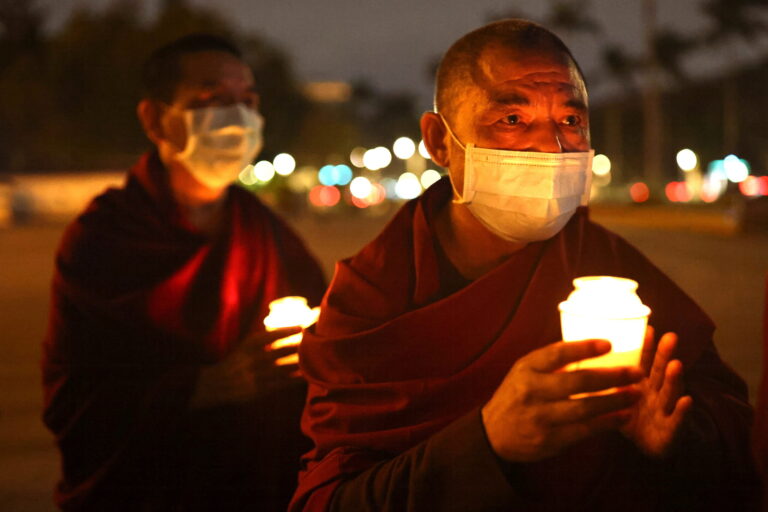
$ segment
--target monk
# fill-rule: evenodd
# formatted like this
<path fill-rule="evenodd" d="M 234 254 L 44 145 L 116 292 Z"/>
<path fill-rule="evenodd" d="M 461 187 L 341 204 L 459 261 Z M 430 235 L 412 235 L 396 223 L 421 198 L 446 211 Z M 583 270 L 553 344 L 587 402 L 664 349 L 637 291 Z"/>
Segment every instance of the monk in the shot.
<path fill-rule="evenodd" d="M 753 429 L 754 441 L 754 452 L 758 468 L 762 476 L 763 494 L 763 511 L 768 511 L 768 277 L 766 281 L 763 323 L 763 372 L 758 396 L 756 417 Z"/>
<path fill-rule="evenodd" d="M 302 425 L 316 446 L 306 455 L 290 511 L 683 510 L 741 510 L 753 503 L 755 478 L 749 457 L 750 408 L 744 382 L 721 361 L 711 339 L 714 325 L 702 310 L 632 245 L 589 220 L 586 204 L 591 166 L 587 94 L 581 71 L 565 45 L 548 30 L 525 20 L 505 20 L 483 27 L 459 39 L 443 57 L 437 75 L 435 111 L 422 115 L 422 136 L 433 160 L 451 174 L 402 208 L 380 235 L 353 257 L 338 264 L 317 325 L 306 334 L 300 351 L 301 368 L 310 385 Z M 606 353 L 612 348 L 606 340 L 561 343 L 558 304 L 569 295 L 574 277 L 607 274 L 637 280 L 640 298 L 652 311 L 649 328 L 640 366 L 566 371 L 567 364 Z"/>
<path fill-rule="evenodd" d="M 326 285 L 317 262 L 290 228 L 248 191 L 231 184 L 261 149 L 263 125 L 253 76 L 234 45 L 217 37 L 200 34 L 179 39 L 155 51 L 146 63 L 144 97 L 138 105 L 138 115 L 154 149 L 144 154 L 129 172 L 124 187 L 101 194 L 68 228 L 57 253 L 49 325 L 42 364 L 45 393 L 44 422 L 53 433 L 62 458 L 62 477 L 55 491 L 56 504 L 63 510 L 133 511 L 156 510 L 285 510 L 295 485 L 299 454 L 308 449 L 298 427 L 306 389 L 294 365 L 280 365 L 296 348 L 269 350 L 272 342 L 296 330 L 265 333 L 263 323 L 270 301 L 290 294 L 306 297 L 311 304 L 319 304 Z"/>

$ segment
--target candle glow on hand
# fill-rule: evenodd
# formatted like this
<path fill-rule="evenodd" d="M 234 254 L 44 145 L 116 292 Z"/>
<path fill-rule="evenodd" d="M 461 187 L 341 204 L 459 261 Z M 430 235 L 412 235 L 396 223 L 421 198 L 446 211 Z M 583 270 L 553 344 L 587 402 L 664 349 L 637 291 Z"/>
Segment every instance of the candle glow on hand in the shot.
<path fill-rule="evenodd" d="M 320 311 L 320 307 L 309 308 L 307 301 L 304 297 L 288 296 L 272 301 L 269 306 L 270 313 L 263 321 L 268 332 L 281 328 L 297 326 L 304 328 L 308 327 L 316 322 Z M 302 341 L 302 332 L 277 340 L 269 346 L 270 350 L 297 345 Z M 276 360 L 277 365 L 295 364 L 298 360 L 298 354 L 293 354 Z"/>
<path fill-rule="evenodd" d="M 588 368 L 629 366 L 639 367 L 647 321 L 650 309 L 642 303 L 636 294 L 637 282 L 629 279 L 606 276 L 588 276 L 573 280 L 575 288 L 566 301 L 559 304 L 563 341 L 578 341 L 588 339 L 605 339 L 611 342 L 612 348 L 610 352 L 604 355 L 570 364 L 565 369 L 570 370 Z"/>

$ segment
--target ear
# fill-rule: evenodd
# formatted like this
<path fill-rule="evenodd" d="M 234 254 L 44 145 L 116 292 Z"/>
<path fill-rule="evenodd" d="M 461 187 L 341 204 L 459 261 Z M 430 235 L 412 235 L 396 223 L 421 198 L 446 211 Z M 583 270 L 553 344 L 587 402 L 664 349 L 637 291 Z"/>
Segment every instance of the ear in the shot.
<path fill-rule="evenodd" d="M 447 168 L 450 166 L 450 162 L 448 148 L 446 144 L 448 133 L 441 116 L 434 112 L 426 112 L 421 116 L 420 124 L 423 141 L 433 161 L 442 167 Z"/>
<path fill-rule="evenodd" d="M 163 107 L 157 101 L 148 99 L 142 99 L 137 106 L 137 115 L 140 121 L 146 135 L 156 146 L 161 141 L 165 139 L 164 132 L 161 121 Z"/>

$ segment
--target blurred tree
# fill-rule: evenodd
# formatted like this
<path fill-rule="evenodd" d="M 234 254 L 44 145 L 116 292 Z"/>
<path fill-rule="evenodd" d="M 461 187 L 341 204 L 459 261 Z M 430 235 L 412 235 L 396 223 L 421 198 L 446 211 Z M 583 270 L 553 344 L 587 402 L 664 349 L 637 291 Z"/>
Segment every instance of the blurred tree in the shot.
<path fill-rule="evenodd" d="M 415 98 L 413 94 L 404 92 L 386 92 L 377 89 L 368 82 L 362 81 L 354 83 L 351 104 L 356 118 L 362 130 L 362 137 L 361 144 L 369 147 L 376 145 L 389 145 L 399 136 L 419 137 L 418 120 L 421 113 L 417 111 Z"/>
<path fill-rule="evenodd" d="M 292 74 L 289 62 L 283 53 L 258 37 L 235 32 L 224 19 L 211 9 L 190 4 L 184 0 L 162 0 L 156 18 L 147 23 L 140 20 L 135 0 L 113 0 L 105 10 L 97 12 L 81 7 L 75 10 L 61 29 L 46 38 L 41 29 L 44 16 L 32 3 L 12 0 L 0 0 L 0 24 L 14 30 L 0 30 L 0 123 L 3 127 L 4 136 L 0 142 L 0 168 L 11 170 L 86 168 L 122 168 L 129 165 L 148 145 L 134 113 L 140 94 L 141 64 L 153 49 L 180 36 L 194 32 L 210 32 L 228 37 L 241 46 L 247 61 L 253 66 L 262 98 L 262 110 L 267 120 L 265 130 L 266 152 L 284 150 L 295 139 L 305 106 Z"/>
<path fill-rule="evenodd" d="M 36 106 L 44 110 L 50 108 L 52 104 L 48 89 L 42 85 L 41 78 L 44 74 L 45 42 L 43 36 L 43 12 L 33 2 L 19 2 L 15 0 L 0 0 L 0 134 L 0 173 L 12 167 L 23 166 L 26 160 L 25 146 L 31 135 L 40 125 L 40 117 L 32 115 L 31 107 Z"/>
<path fill-rule="evenodd" d="M 722 121 L 723 131 L 722 150 L 725 154 L 739 151 L 739 86 L 736 76 L 738 70 L 746 64 L 740 56 L 744 53 L 749 54 L 751 46 L 768 33 L 768 22 L 765 17 L 768 13 L 768 0 L 705 0 L 702 5 L 702 12 L 710 20 L 711 26 L 702 36 L 703 44 L 712 47 L 724 49 L 728 55 L 727 60 L 730 64 L 725 73 L 725 80 L 723 86 L 723 116 Z"/>

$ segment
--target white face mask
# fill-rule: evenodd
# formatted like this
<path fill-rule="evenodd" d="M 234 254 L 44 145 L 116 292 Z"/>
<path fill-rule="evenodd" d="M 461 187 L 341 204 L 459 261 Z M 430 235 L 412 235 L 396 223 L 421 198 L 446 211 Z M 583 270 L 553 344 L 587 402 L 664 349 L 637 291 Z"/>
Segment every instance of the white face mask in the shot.
<path fill-rule="evenodd" d="M 262 148 L 263 140 L 262 131 L 264 122 L 262 116 L 254 110 L 240 103 L 223 107 L 207 107 L 185 110 L 184 119 L 187 132 L 186 147 L 176 156 L 198 182 L 211 188 L 222 188 L 234 182 L 242 170 L 251 163 Z"/>
<path fill-rule="evenodd" d="M 451 136 L 465 152 L 463 191 L 454 189 L 458 197 L 455 202 L 465 204 L 470 211 L 487 229 L 506 240 L 520 242 L 529 242 L 548 239 L 560 231 L 572 216 L 578 206 L 588 204 L 592 176 L 591 164 L 594 151 L 557 153 L 481 149 L 470 143 L 464 146 L 456 137 L 444 121 Z"/>

